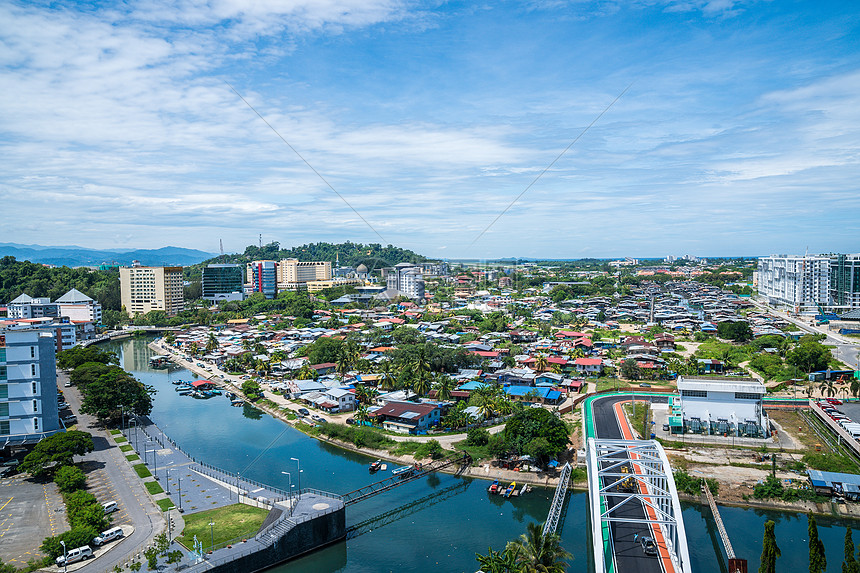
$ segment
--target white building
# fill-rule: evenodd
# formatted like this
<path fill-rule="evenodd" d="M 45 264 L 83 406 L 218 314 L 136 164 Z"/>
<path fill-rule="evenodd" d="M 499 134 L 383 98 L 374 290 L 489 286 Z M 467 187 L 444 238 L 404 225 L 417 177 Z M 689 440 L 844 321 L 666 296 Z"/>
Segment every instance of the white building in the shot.
<path fill-rule="evenodd" d="M 762 402 L 767 390 L 763 384 L 751 378 L 694 378 L 679 377 L 677 384 L 680 395 L 680 411 L 686 431 L 696 433 L 738 435 L 755 435 L 763 438 L 768 430 L 768 421 Z"/>
<path fill-rule="evenodd" d="M 121 303 L 128 315 L 132 317 L 139 314 L 145 314 L 151 311 L 164 311 L 169 316 L 174 316 L 184 309 L 184 297 L 182 271 L 182 267 L 155 267 L 133 266 L 120 268 Z"/>
<path fill-rule="evenodd" d="M 7 314 L 9 318 L 20 319 L 24 319 L 48 317 L 60 317 L 59 308 L 56 303 L 52 303 L 48 297 L 40 297 L 34 298 L 26 294 L 22 294 L 7 304 Z"/>
<path fill-rule="evenodd" d="M 799 256 L 776 255 L 760 258 L 758 262 L 758 294 L 766 298 L 769 304 L 780 306 L 786 305 L 792 307 L 795 312 L 806 310 L 815 310 L 819 304 L 827 306 L 832 303 L 830 292 L 830 257 L 817 255 Z"/>
<path fill-rule="evenodd" d="M 402 295 L 412 299 L 423 301 L 425 293 L 425 282 L 423 276 L 423 270 L 422 266 L 404 262 L 396 265 L 392 268 L 387 269 L 386 277 L 387 291 L 399 291 Z"/>
<path fill-rule="evenodd" d="M 12 331 L 4 329 L 0 331 L 0 451 L 10 446 L 37 442 L 47 436 L 62 430 L 58 415 L 55 355 L 56 342 L 52 332 L 33 330 Z"/>
<path fill-rule="evenodd" d="M 87 321 L 95 323 L 100 323 L 102 319 L 102 308 L 100 304 L 81 292 L 73 288 L 55 301 L 59 308 L 61 316 L 67 317 L 72 321 L 76 322 Z"/>

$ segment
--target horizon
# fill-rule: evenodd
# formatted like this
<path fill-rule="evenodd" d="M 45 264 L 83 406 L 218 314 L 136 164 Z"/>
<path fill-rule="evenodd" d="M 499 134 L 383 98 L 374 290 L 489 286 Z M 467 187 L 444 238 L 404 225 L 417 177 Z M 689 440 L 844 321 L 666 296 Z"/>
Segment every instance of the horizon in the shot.
<path fill-rule="evenodd" d="M 40 216 L 7 218 L 4 240 L 38 244 L 78 244 L 86 248 L 152 249 L 166 242 L 217 254 L 220 239 L 231 252 L 274 239 L 285 244 L 346 240 L 397 245 L 436 259 L 499 259 L 518 251 L 518 258 L 605 258 L 605 253 L 642 252 L 657 255 L 708 252 L 857 252 L 860 164 L 860 7 L 850 3 L 750 2 L 739 0 L 576 1 L 459 5 L 379 0 L 325 4 L 304 0 L 286 5 L 236 2 L 163 4 L 134 0 L 123 4 L 73 2 L 62 6 L 21 3 L 0 5 L 4 54 L 0 67 L 6 97 L 0 98 L 5 162 L 0 187 L 8 213 L 36 213 Z"/>

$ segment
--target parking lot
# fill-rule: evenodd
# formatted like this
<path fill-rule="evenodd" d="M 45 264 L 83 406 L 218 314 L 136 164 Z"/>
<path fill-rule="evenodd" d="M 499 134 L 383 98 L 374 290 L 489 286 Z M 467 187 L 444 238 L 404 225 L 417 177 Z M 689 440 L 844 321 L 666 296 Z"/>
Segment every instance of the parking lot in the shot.
<path fill-rule="evenodd" d="M 45 537 L 57 535 L 69 529 L 65 515 L 62 499 L 54 482 L 39 483 L 20 474 L 0 479 L 0 558 L 4 562 L 19 568 L 25 566 L 29 560 L 42 557 L 38 550 Z"/>

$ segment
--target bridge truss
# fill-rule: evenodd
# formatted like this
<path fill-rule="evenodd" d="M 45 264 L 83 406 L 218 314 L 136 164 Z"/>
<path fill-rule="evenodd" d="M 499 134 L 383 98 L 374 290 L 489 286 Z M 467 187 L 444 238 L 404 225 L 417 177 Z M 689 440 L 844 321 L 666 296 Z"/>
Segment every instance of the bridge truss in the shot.
<path fill-rule="evenodd" d="M 661 445 L 654 440 L 625 440 L 588 438 L 587 462 L 593 550 L 597 572 L 610 570 L 607 565 L 614 562 L 613 544 L 610 524 L 614 523 L 640 523 L 650 527 L 660 549 L 667 552 L 677 573 L 690 573 L 690 562 L 683 519 L 672 472 L 668 459 Z M 630 518 L 617 510 L 632 503 L 641 504 L 645 518 Z"/>

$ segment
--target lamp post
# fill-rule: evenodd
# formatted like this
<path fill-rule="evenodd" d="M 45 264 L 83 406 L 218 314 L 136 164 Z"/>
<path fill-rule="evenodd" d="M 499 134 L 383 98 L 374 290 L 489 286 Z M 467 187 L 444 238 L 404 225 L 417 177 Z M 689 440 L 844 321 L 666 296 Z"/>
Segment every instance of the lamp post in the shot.
<path fill-rule="evenodd" d="M 210 521 L 209 526 L 210 524 L 211 540 L 211 551 L 214 551 L 214 521 Z"/>
<path fill-rule="evenodd" d="M 144 448 L 144 452 L 149 452 L 153 454 L 154 472 L 154 476 L 156 480 L 158 480 L 157 471 L 157 455 L 156 453 L 158 448 L 152 448 L 154 449 L 148 450 L 145 445 Z M 145 464 L 146 462 L 146 453 L 145 455 Z"/>
<path fill-rule="evenodd" d="M 60 540 L 60 542 L 63 548 L 64 561 L 63 566 L 64 564 L 64 573 L 68 572 L 67 571 L 67 554 L 65 541 Z"/>
<path fill-rule="evenodd" d="M 178 477 L 178 492 L 179 512 L 182 513 L 183 511 L 181 501 L 181 477 L 182 476 Z"/>
<path fill-rule="evenodd" d="M 301 493 L 301 475 L 302 471 L 300 467 L 300 462 L 298 458 L 291 457 L 290 459 L 297 462 L 298 475 L 297 479 L 298 483 L 299 497 L 300 499 Z"/>
<path fill-rule="evenodd" d="M 172 531 L 172 520 L 170 515 L 170 511 L 177 508 L 175 506 L 171 506 L 165 510 L 167 514 L 168 534 L 168 543 L 171 543 Z"/>
<path fill-rule="evenodd" d="M 292 492 L 291 473 L 282 471 L 281 473 L 288 476 L 289 484 L 288 493 L 288 497 L 290 509 L 290 514 L 292 517 L 293 511 L 292 496 Z"/>
<path fill-rule="evenodd" d="M 166 480 L 165 484 L 166 490 L 166 494 L 170 495 L 169 484 L 169 467 L 165 468 L 166 474 Z"/>

